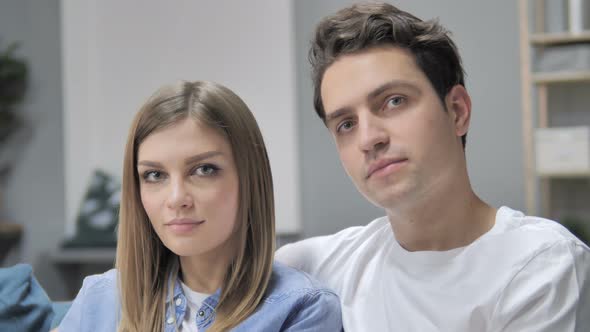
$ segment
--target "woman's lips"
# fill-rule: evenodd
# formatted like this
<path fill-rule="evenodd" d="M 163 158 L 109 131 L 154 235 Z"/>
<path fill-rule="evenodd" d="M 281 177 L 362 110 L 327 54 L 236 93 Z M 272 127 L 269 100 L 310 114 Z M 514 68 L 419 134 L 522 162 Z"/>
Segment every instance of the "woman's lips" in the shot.
<path fill-rule="evenodd" d="M 190 232 L 205 222 L 205 220 L 197 220 L 185 218 L 180 219 L 174 219 L 169 222 L 165 224 L 169 229 L 175 233 L 180 233 L 178 234 L 186 233 Z"/>

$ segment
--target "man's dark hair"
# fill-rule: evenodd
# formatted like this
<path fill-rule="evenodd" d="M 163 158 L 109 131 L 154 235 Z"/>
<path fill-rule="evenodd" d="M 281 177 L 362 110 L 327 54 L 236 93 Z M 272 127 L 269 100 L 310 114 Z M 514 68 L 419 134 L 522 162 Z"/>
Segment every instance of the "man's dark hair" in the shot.
<path fill-rule="evenodd" d="M 324 73 L 329 66 L 342 55 L 353 54 L 377 47 L 399 47 L 409 50 L 413 55 L 418 66 L 426 75 L 443 104 L 447 93 L 457 84 L 465 86 L 463 69 L 461 59 L 456 46 L 449 36 L 449 32 L 435 20 L 423 21 L 409 13 L 401 10 L 392 5 L 383 3 L 358 4 L 345 8 L 330 16 L 326 17 L 318 24 L 309 53 L 309 59 L 312 66 L 312 76 L 314 88 L 314 107 L 320 118 L 325 122 L 325 113 L 320 89 Z M 466 134 L 461 139 L 464 147 L 466 142 Z"/>

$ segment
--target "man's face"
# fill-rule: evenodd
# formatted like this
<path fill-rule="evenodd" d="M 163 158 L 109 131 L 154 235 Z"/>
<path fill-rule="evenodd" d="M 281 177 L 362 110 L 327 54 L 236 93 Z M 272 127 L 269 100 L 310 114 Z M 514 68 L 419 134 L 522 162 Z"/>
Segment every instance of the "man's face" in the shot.
<path fill-rule="evenodd" d="M 326 69 L 320 89 L 326 116 L 326 124 L 333 136 L 344 168 L 362 194 L 373 203 L 386 209 L 415 202 L 444 186 L 448 186 L 455 173 L 464 168 L 464 154 L 460 138 L 467 130 L 469 114 L 461 106 L 457 107 L 457 96 L 453 93 L 459 89 L 458 98 L 469 98 L 463 87 L 454 87 L 445 100 L 447 111 L 426 76 L 416 64 L 412 55 L 407 50 L 392 47 L 373 49 L 350 55 L 342 56 Z M 466 100 L 458 100 L 459 104 Z"/>

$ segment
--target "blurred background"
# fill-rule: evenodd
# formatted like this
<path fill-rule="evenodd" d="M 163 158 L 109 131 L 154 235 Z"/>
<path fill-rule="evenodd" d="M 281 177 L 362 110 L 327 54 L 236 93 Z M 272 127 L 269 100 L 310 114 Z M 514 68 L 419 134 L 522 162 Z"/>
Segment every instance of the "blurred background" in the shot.
<path fill-rule="evenodd" d="M 2 142 L 2 160 L 11 167 L 0 184 L 0 226 L 19 230 L 2 254 L 2 267 L 24 262 L 33 265 L 35 274 L 53 300 L 70 300 L 75 294 L 81 276 L 112 266 L 113 252 L 109 237 L 114 227 L 108 204 L 116 200 L 125 140 L 132 117 L 148 96 L 160 85 L 178 80 L 212 80 L 224 84 L 241 96 L 254 112 L 265 138 L 274 174 L 278 231 L 281 242 L 332 233 L 353 225 L 363 225 L 384 213 L 367 202 L 356 190 L 341 167 L 332 138 L 314 112 L 307 52 L 314 25 L 324 16 L 354 2 L 339 0 L 203 0 L 199 1 L 29 0 L 0 0 L 0 52 L 6 52 L 14 41 L 19 46 L 9 53 L 16 62 L 10 69 L 19 74 L 19 60 L 26 65 L 26 85 L 21 100 L 9 105 L 22 124 L 14 138 Z M 563 64 L 537 62 L 544 56 L 528 36 L 539 24 L 570 36 L 571 4 L 565 0 L 555 7 L 534 10 L 533 1 L 528 1 L 525 15 L 515 0 L 481 1 L 459 0 L 389 1 L 423 19 L 437 18 L 450 30 L 462 56 L 474 109 L 466 150 L 473 189 L 494 207 L 505 205 L 534 214 L 557 218 L 565 216 L 547 208 L 543 204 L 579 211 L 575 220 L 589 220 L 583 209 L 590 207 L 590 185 L 584 169 L 575 176 L 560 176 L 554 184 L 534 170 L 534 128 L 539 126 L 538 108 L 576 108 L 575 121 L 567 114 L 561 117 L 578 126 L 590 126 L 590 117 L 582 114 L 588 89 L 583 76 L 573 83 L 561 83 L 547 99 L 539 99 L 539 82 L 533 72 L 536 64 L 554 69 Z M 555 56 L 567 65 L 574 58 L 590 69 L 585 25 L 580 40 L 560 44 L 583 46 L 581 51 Z M 556 188 L 550 204 L 547 198 L 548 188 Z M 588 133 L 582 129 L 580 145 Z M 554 46 L 542 44 L 544 51 Z"/>

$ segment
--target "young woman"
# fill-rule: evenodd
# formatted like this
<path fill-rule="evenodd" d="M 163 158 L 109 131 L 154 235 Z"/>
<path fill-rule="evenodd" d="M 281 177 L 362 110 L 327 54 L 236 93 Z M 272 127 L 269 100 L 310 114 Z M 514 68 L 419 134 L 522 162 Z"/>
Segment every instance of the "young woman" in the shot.
<path fill-rule="evenodd" d="M 116 268 L 101 275 L 88 277 L 59 327 L 60 332 L 81 331 L 340 331 L 342 327 L 339 300 L 334 293 L 320 286 L 307 275 L 273 262 L 275 237 L 274 230 L 274 204 L 271 172 L 264 142 L 254 117 L 242 100 L 230 90 L 218 84 L 200 81 L 180 83 L 160 88 L 139 111 L 131 127 L 125 152 L 116 263 Z"/>

